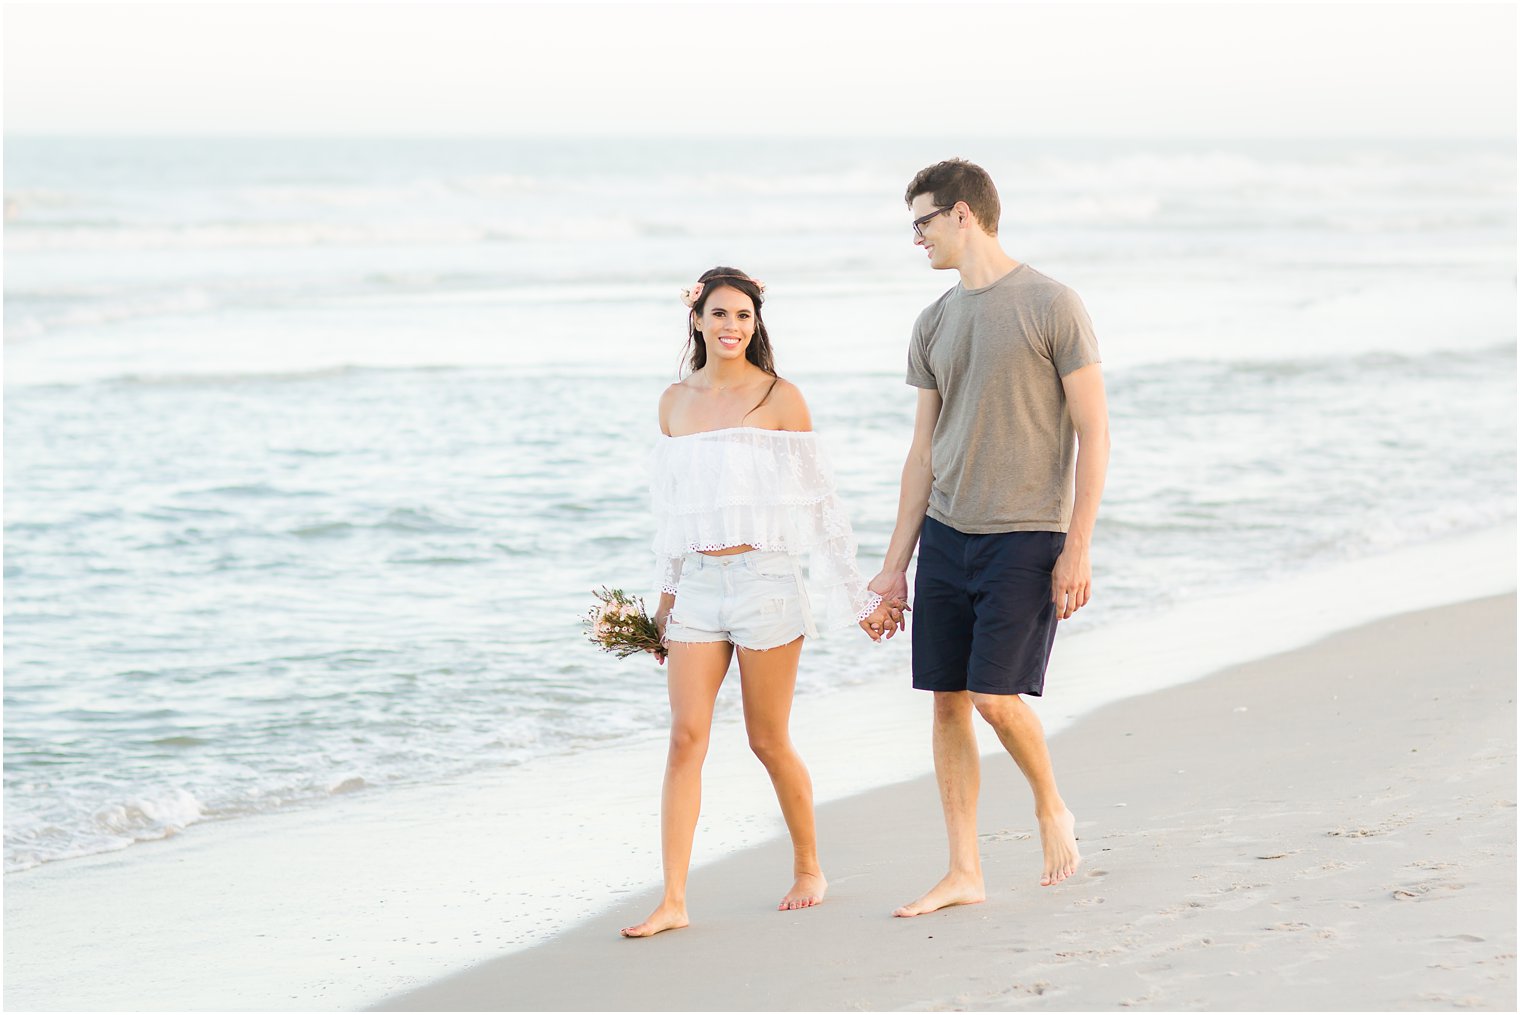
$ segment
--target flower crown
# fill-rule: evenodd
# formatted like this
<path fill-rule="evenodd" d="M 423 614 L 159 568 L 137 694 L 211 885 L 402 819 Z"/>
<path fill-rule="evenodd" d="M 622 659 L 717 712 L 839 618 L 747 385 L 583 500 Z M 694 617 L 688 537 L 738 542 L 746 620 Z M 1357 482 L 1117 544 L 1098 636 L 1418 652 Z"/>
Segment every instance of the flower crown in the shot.
<path fill-rule="evenodd" d="M 681 289 L 681 299 L 688 308 L 694 308 L 704 292 L 705 284 L 699 281 L 693 287 Z M 752 283 L 758 290 L 761 295 L 765 294 L 766 288 L 763 282 L 744 275 L 732 274 L 722 274 L 709 277 L 708 281 L 725 278 L 740 279 Z"/>

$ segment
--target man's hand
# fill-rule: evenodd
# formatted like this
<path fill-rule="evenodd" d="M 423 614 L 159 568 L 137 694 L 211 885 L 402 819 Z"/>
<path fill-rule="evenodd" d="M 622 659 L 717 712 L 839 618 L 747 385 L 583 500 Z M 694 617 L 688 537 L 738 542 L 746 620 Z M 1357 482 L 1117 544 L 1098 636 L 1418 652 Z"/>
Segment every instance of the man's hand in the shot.
<path fill-rule="evenodd" d="M 889 640 L 898 630 L 906 627 L 905 613 L 910 612 L 906 571 L 893 571 L 883 570 L 867 584 L 869 590 L 884 597 L 882 606 L 887 610 L 887 619 L 890 625 L 884 629 Z"/>
<path fill-rule="evenodd" d="M 905 571 L 889 571 L 883 570 L 868 583 L 867 587 L 871 592 L 881 595 L 884 600 L 891 599 L 906 603 L 908 599 L 908 585 Z"/>
<path fill-rule="evenodd" d="M 859 624 L 873 640 L 879 641 L 882 635 L 889 639 L 905 626 L 905 613 L 910 611 L 907 598 L 906 572 L 883 571 L 868 583 L 868 590 L 882 596 L 882 602 L 872 614 Z"/>
<path fill-rule="evenodd" d="M 1091 597 L 1091 566 L 1088 548 L 1084 545 L 1069 542 L 1057 560 L 1052 572 L 1052 597 L 1058 620 L 1068 619 L 1078 610 L 1088 604 Z"/>

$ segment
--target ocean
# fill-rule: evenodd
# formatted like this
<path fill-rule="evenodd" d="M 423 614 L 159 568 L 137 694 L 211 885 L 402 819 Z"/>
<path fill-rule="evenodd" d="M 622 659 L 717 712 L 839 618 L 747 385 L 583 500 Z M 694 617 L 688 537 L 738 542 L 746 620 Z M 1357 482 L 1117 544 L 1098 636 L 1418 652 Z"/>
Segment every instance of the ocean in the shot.
<path fill-rule="evenodd" d="M 1515 520 L 1515 163 L 1513 145 L 1482 143 L 736 139 L 694 140 L 207 140 L 7 137 L 5 144 L 5 865 L 8 873 L 196 831 L 195 826 L 441 783 L 658 735 L 667 717 L 662 669 L 596 653 L 579 623 L 603 583 L 645 593 L 652 568 L 646 475 L 659 392 L 677 376 L 686 329 L 678 291 L 715 263 L 738 266 L 768 283 L 766 315 L 781 372 L 804 390 L 855 524 L 864 572 L 875 573 L 890 533 L 915 397 L 903 381 L 908 331 L 919 309 L 955 283 L 913 247 L 901 193 L 918 167 L 955 153 L 985 164 L 1002 186 L 1005 248 L 1081 293 L 1097 327 L 1111 403 L 1114 450 L 1095 546 L 1095 602 L 1069 624 L 1063 639 L 1338 564 Z M 867 652 L 863 636 L 840 632 L 805 650 L 796 705 L 907 679 L 906 646 Z M 719 722 L 733 722 L 739 703 L 725 692 Z"/>

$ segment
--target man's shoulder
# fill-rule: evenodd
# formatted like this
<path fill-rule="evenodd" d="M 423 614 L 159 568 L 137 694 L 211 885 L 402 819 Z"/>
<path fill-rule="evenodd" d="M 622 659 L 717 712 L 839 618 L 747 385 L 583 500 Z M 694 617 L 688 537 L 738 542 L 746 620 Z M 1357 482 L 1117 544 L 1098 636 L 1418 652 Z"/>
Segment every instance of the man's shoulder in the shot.
<path fill-rule="evenodd" d="M 916 321 L 916 330 L 926 333 L 930 332 L 942 317 L 946 306 L 960 289 L 959 283 L 948 289 L 920 312 Z"/>
<path fill-rule="evenodd" d="M 1025 263 L 1021 271 L 1016 271 L 1009 280 L 1012 284 L 1008 288 L 1008 295 L 1041 309 L 1047 308 L 1064 298 L 1073 298 L 1077 295 L 1072 288 Z"/>

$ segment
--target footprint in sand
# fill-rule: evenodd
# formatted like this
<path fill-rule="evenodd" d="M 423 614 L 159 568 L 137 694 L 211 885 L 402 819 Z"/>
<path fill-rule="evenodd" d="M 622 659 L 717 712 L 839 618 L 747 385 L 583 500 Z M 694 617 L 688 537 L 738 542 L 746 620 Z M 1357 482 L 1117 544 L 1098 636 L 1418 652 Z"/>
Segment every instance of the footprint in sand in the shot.
<path fill-rule="evenodd" d="M 1431 871 L 1442 871 L 1456 868 L 1460 865 L 1451 862 L 1438 860 L 1420 860 L 1404 866 L 1408 867 Z"/>
<path fill-rule="evenodd" d="M 1375 826 L 1350 828 L 1340 827 L 1327 831 L 1326 835 L 1334 837 L 1353 838 L 1367 838 L 1385 835 L 1408 824 L 1413 820 L 1411 816 L 1403 815 L 1393 815 Z"/>
<path fill-rule="evenodd" d="M 1209 893 L 1207 906 L 1212 909 L 1233 912 L 1253 907 L 1267 898 L 1267 892 L 1260 890 L 1267 886 L 1256 884 L 1234 884 Z M 1194 902 L 1189 905 L 1202 906 L 1206 903 Z"/>
<path fill-rule="evenodd" d="M 1315 867 L 1301 869 L 1294 874 L 1295 880 L 1314 880 L 1334 875 L 1340 872 L 1364 866 L 1361 861 L 1355 864 L 1339 861 L 1332 861 Z"/>
<path fill-rule="evenodd" d="M 1125 1008 L 1149 1006 L 1154 1003 L 1154 999 L 1150 995 L 1146 995 L 1136 998 L 1125 999 L 1118 1002 L 1119 1006 Z"/>
<path fill-rule="evenodd" d="M 1485 999 L 1473 996 L 1453 997 L 1441 994 L 1428 993 L 1417 996 L 1419 1000 L 1434 1006 L 1458 1008 L 1486 1008 L 1490 1006 Z"/>
<path fill-rule="evenodd" d="M 1466 885 L 1459 883 L 1436 883 L 1432 882 L 1413 885 L 1392 890 L 1391 895 L 1392 899 L 1404 901 L 1421 899 L 1436 891 L 1458 891 L 1464 889 Z"/>
<path fill-rule="evenodd" d="M 996 832 L 983 833 L 978 836 L 979 840 L 983 842 L 1022 841 L 1032 838 L 1032 833 L 1025 831 L 1013 831 L 1004 829 Z"/>

